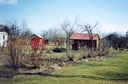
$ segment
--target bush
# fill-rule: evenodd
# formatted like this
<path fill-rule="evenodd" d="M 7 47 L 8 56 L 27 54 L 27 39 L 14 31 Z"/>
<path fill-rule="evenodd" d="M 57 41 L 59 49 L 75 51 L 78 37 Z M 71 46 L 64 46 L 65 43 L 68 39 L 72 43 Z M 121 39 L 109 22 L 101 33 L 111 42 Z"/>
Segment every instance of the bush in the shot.
<path fill-rule="evenodd" d="M 75 56 L 74 52 L 70 51 L 67 51 L 66 54 L 69 61 L 74 61 L 74 56 Z"/>
<path fill-rule="evenodd" d="M 67 55 L 67 56 L 69 60 L 69 61 L 73 61 L 74 60 L 74 56 L 72 55 Z"/>
<path fill-rule="evenodd" d="M 52 50 L 54 51 L 52 52 L 63 52 L 67 50 L 64 48 L 56 48 Z"/>

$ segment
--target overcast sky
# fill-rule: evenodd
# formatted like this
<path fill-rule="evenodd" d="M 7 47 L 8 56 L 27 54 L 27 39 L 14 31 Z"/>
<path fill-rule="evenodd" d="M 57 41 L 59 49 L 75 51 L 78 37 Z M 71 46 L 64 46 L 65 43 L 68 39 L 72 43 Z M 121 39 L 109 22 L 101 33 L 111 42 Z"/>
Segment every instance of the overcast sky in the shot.
<path fill-rule="evenodd" d="M 27 23 L 29 28 L 35 33 L 39 33 L 43 30 L 48 30 L 46 29 L 52 28 L 59 25 L 59 23 L 62 23 L 65 18 L 66 17 L 67 17 L 73 22 L 75 18 L 79 16 L 80 21 L 82 24 L 87 23 L 94 23 L 98 22 L 99 24 L 99 31 L 100 29 L 102 33 L 105 33 L 118 32 L 122 34 L 126 32 L 128 29 L 128 0 L 0 0 L 0 24 L 5 24 L 5 21 L 10 21 L 15 19 L 16 20 L 20 22 L 20 21 L 25 20 Z"/>

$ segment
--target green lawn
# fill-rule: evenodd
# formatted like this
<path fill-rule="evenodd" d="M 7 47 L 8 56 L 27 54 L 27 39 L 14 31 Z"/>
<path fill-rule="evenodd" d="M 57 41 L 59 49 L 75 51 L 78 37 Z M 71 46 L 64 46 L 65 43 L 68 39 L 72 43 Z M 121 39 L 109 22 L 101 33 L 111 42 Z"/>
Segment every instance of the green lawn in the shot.
<path fill-rule="evenodd" d="M 125 79 L 128 78 L 128 54 L 118 54 L 118 55 L 113 57 L 106 61 L 98 62 L 91 62 L 84 64 L 82 64 L 78 66 L 69 67 L 62 70 L 56 72 L 52 75 L 47 76 L 41 75 L 37 75 L 25 76 L 18 78 L 7 78 L 9 79 L 0 78 L 0 84 L 128 84 L 128 80 Z"/>

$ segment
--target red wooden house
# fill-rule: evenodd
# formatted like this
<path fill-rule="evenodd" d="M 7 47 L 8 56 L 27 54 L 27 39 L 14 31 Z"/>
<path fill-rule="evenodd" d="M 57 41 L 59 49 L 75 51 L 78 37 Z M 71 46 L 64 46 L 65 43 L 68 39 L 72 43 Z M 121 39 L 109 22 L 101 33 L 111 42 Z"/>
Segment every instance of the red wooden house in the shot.
<path fill-rule="evenodd" d="M 33 50 L 35 51 L 39 50 L 43 50 L 45 46 L 45 40 L 42 36 L 34 34 L 30 37 L 30 44 Z"/>
<path fill-rule="evenodd" d="M 88 48 L 92 47 L 91 40 L 89 37 L 89 36 L 90 35 L 86 34 L 75 33 L 70 36 L 70 40 L 74 41 L 73 42 L 72 47 L 73 50 L 77 50 L 82 47 L 86 46 Z M 100 39 L 98 34 L 92 34 L 93 39 L 92 37 L 93 47 L 98 49 L 99 45 L 99 43 Z"/>

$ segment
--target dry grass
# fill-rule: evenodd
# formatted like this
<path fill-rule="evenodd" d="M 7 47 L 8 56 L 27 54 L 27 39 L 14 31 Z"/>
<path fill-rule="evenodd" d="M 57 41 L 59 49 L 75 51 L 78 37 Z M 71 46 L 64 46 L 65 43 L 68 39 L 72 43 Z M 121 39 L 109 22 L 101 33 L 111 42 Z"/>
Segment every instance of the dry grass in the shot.
<path fill-rule="evenodd" d="M 124 54 L 121 53 L 116 56 L 112 57 L 110 60 L 105 61 L 101 61 L 97 62 L 95 61 L 84 64 L 78 65 L 79 66 L 74 66 L 66 68 L 60 70 L 55 72 L 54 74 L 50 75 L 40 75 L 42 74 L 36 75 L 30 75 L 19 77 L 10 78 L 10 79 L 1 78 L 0 83 L 3 84 L 35 84 L 128 84 L 128 66 L 128 53 L 124 52 L 126 53 Z"/>

